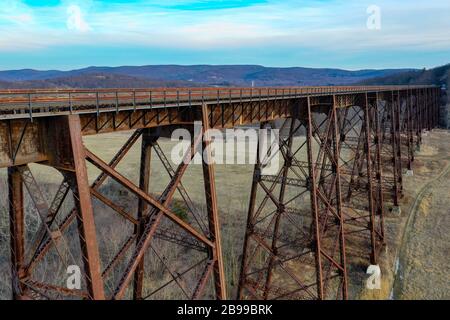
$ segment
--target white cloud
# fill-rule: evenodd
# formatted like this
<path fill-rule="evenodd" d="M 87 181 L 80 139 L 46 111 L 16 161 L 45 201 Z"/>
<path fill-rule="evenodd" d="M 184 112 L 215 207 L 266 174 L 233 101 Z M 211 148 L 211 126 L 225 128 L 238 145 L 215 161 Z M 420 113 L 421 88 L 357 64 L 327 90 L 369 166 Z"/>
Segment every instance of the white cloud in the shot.
<path fill-rule="evenodd" d="M 253 7 L 203 11 L 186 11 L 163 8 L 143 2 L 133 5 L 124 3 L 111 5 L 86 0 L 82 2 L 74 0 L 63 1 L 61 6 L 40 8 L 23 6 L 19 0 L 1 0 L 0 6 L 0 50 L 5 51 L 17 48 L 57 46 L 82 44 L 103 45 L 139 45 L 165 48 L 214 49 L 237 47 L 267 46 L 285 48 L 317 48 L 330 51 L 352 51 L 365 50 L 408 49 L 450 50 L 449 20 L 450 0 L 435 0 L 425 3 L 421 0 L 411 0 L 407 3 L 399 0 L 376 0 L 382 11 L 381 19 L 382 29 L 376 32 L 367 31 L 367 9 L 373 0 L 339 0 L 328 2 L 289 0 L 274 0 Z M 14 35 L 15 41 L 4 41 L 6 35 Z M 3 1 L 10 5 L 5 6 Z"/>
<path fill-rule="evenodd" d="M 26 14 L 27 13 L 18 15 L 14 16 L 11 16 L 11 20 L 15 21 L 21 24 L 28 24 L 33 22 L 33 16 L 30 14 Z"/>
<path fill-rule="evenodd" d="M 14 25 L 21 25 L 28 24 L 32 23 L 34 19 L 32 10 L 28 6 L 24 5 L 21 1 L 15 0 L 3 0 L 0 4 L 0 26 L 9 24 Z"/>

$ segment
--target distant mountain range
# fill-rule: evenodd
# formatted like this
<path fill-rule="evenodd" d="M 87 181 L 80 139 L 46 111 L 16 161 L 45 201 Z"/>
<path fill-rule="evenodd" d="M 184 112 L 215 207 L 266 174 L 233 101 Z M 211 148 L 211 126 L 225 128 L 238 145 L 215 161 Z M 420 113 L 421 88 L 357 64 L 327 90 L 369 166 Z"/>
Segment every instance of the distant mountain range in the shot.
<path fill-rule="evenodd" d="M 27 89 L 50 88 L 147 88 L 166 87 L 170 88 L 177 87 L 198 87 L 203 85 L 192 82 L 182 81 L 177 81 L 151 80 L 123 75 L 111 74 L 85 74 L 79 75 L 42 80 L 10 81 L 4 81 L 0 80 L 0 89 Z"/>
<path fill-rule="evenodd" d="M 187 66 L 173 65 L 155 65 L 151 66 L 94 67 L 68 71 L 51 70 L 43 71 L 29 69 L 5 71 L 0 71 L 0 88 L 91 88 L 124 87 L 159 87 L 192 86 L 303 86 L 330 85 L 348 85 L 358 83 L 369 79 L 387 77 L 406 72 L 418 72 L 413 69 L 395 69 L 350 71 L 337 69 L 321 69 L 296 67 L 290 68 L 276 68 L 253 65 L 224 65 L 220 66 L 202 65 Z"/>

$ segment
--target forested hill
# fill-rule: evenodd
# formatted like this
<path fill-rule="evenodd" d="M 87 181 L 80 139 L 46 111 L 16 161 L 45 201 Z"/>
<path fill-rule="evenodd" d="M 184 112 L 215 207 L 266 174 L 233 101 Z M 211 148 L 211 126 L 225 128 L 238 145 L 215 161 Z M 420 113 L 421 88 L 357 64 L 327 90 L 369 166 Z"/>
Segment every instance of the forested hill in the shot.
<path fill-rule="evenodd" d="M 419 84 L 428 85 L 445 85 L 448 89 L 450 82 L 450 64 L 448 64 L 443 66 L 431 69 L 425 69 L 418 71 L 408 71 L 392 75 L 363 80 L 360 84 L 369 85 L 421 85 Z"/>

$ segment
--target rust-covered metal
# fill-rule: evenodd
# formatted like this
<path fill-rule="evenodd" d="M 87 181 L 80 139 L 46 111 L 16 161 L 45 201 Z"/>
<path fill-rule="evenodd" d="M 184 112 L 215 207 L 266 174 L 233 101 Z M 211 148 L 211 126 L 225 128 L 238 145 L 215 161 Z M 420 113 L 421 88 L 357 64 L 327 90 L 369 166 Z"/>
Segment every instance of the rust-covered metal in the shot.
<path fill-rule="evenodd" d="M 403 173 L 414 168 L 414 152 L 421 145 L 423 131 L 435 128 L 438 122 L 440 89 L 432 86 L 385 86 L 372 87 L 245 88 L 54 90 L 22 90 L 0 91 L 0 167 L 8 170 L 8 192 L 9 205 L 12 295 L 14 299 L 151 299 L 170 286 L 175 286 L 184 299 L 227 299 L 233 295 L 227 291 L 221 240 L 221 221 L 225 220 L 218 210 L 215 178 L 208 129 L 222 129 L 245 125 L 259 125 L 260 129 L 273 127 L 275 119 L 283 122 L 279 152 L 281 167 L 276 174 L 265 174 L 266 155 L 258 153 L 251 186 L 235 186 L 251 189 L 237 297 L 241 299 L 348 299 L 349 259 L 355 255 L 370 264 L 379 264 L 385 241 L 384 217 L 387 209 L 400 205 L 403 189 Z M 131 227 L 115 252 L 103 253 L 98 239 L 99 227 L 92 199 L 108 207 L 114 216 Z M 172 166 L 157 141 L 175 128 L 186 128 L 192 131 L 195 120 L 204 124 L 200 134 L 194 137 L 182 163 L 176 168 Z M 61 283 L 47 283 L 35 274 L 48 258 L 64 268 L 72 262 L 81 264 L 83 278 L 81 289 L 68 289 Z M 103 161 L 93 150 L 87 150 L 82 141 L 83 136 L 117 131 L 134 131 L 110 162 Z M 202 212 L 192 200 L 182 180 L 200 147 L 205 150 L 202 168 L 206 211 Z M 46 192 L 32 174 L 32 162 L 48 166 L 60 172 L 62 181 L 51 201 L 47 202 Z M 138 184 L 118 172 L 117 167 L 137 141 L 142 141 Z M 109 196 L 101 187 L 109 178 L 138 200 L 138 210 L 134 212 Z M 153 155 L 155 160 L 161 161 L 170 180 L 160 195 L 151 194 L 151 164 Z M 24 230 L 24 193 L 25 189 L 41 223 L 35 234 L 28 239 Z M 157 261 L 168 276 L 150 292 L 146 288 L 147 256 Z M 158 248 L 158 242 L 166 242 L 188 255 L 178 270 Z M 175 212 L 174 192 L 179 192 L 187 217 Z M 101 172 L 94 181 L 88 178 L 87 162 Z M 68 242 L 68 235 L 76 235 L 78 252 L 71 252 Z M 62 209 L 70 197 L 74 207 L 65 216 Z"/>

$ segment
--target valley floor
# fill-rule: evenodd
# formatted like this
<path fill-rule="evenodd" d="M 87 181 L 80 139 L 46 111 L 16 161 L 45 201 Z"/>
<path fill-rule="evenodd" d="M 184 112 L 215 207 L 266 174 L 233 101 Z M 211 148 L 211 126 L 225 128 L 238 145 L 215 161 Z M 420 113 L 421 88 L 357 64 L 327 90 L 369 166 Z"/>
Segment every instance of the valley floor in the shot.
<path fill-rule="evenodd" d="M 414 173 L 412 177 L 404 176 L 404 196 L 401 201 L 401 216 L 396 216 L 386 210 L 385 221 L 387 244 L 381 258 L 382 282 L 382 290 L 364 290 L 364 282 L 367 277 L 364 270 L 360 270 L 359 280 L 360 285 L 353 288 L 353 297 L 357 299 L 393 299 L 397 300 L 420 299 L 450 299 L 450 232 L 450 132 L 443 130 L 434 130 L 424 135 L 421 150 L 416 153 L 416 159 L 413 166 Z M 352 283 L 358 285 L 358 281 Z"/>
<path fill-rule="evenodd" d="M 447 164 L 436 178 L 432 178 L 422 189 L 412 209 L 400 252 L 398 270 L 393 293 L 395 299 L 450 299 L 450 293 L 450 202 L 450 164 Z M 450 140 L 450 134 L 443 132 L 432 133 L 426 141 L 433 142 Z M 446 162 L 450 163 L 450 150 L 446 149 L 442 156 L 447 156 Z M 440 144 L 448 147 L 448 142 Z M 438 136 L 443 138 L 437 140 Z"/>

